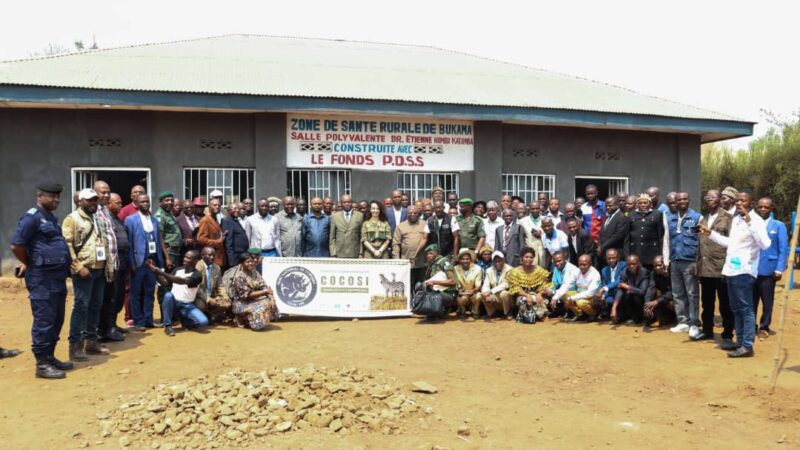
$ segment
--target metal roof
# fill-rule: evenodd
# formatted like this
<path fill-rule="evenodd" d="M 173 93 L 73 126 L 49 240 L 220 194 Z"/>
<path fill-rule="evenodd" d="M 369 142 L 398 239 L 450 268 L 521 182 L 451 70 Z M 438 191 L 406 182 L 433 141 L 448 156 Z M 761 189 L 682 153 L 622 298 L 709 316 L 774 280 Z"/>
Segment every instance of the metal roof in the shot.
<path fill-rule="evenodd" d="M 224 94 L 388 101 L 570 110 L 751 123 L 738 118 L 590 80 L 432 47 L 334 40 L 248 35 L 228 35 L 216 37 L 97 50 L 38 58 L 0 62 L 0 85 L 205 94 Z"/>

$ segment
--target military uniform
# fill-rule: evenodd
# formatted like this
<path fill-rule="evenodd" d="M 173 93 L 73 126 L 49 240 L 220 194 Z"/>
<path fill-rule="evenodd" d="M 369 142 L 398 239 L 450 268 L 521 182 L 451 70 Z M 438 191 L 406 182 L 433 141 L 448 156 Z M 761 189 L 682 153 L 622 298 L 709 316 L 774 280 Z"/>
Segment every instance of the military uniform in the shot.
<path fill-rule="evenodd" d="M 154 216 L 158 222 L 159 233 L 161 237 L 172 264 L 177 267 L 182 265 L 181 254 L 181 247 L 183 242 L 183 238 L 180 227 L 176 219 L 170 211 L 166 211 L 160 207 Z M 165 293 L 169 291 L 168 287 L 159 284 L 157 290 L 157 298 L 160 305 L 163 301 Z M 159 201 L 163 199 L 163 192 L 160 196 Z"/>
<path fill-rule="evenodd" d="M 463 216 L 458 216 L 456 219 L 459 225 L 460 231 L 460 244 L 461 248 L 468 248 L 471 250 L 476 251 L 477 245 L 481 238 L 485 238 L 486 234 L 484 230 L 484 223 L 477 215 L 471 214 L 468 219 Z M 454 252 L 456 252 L 461 249 L 454 249 Z"/>
<path fill-rule="evenodd" d="M 10 243 L 11 245 L 25 248 L 28 254 L 25 280 L 29 295 L 33 317 L 32 332 L 32 351 L 37 360 L 37 376 L 41 365 L 52 365 L 55 359 L 54 354 L 64 320 L 67 290 L 65 281 L 70 271 L 71 257 L 56 216 L 37 206 L 28 210 L 20 219 Z M 61 193 L 61 186 L 44 184 L 38 187 L 41 192 Z M 69 365 L 58 362 L 58 367 Z M 58 378 L 63 378 L 63 371 Z"/>

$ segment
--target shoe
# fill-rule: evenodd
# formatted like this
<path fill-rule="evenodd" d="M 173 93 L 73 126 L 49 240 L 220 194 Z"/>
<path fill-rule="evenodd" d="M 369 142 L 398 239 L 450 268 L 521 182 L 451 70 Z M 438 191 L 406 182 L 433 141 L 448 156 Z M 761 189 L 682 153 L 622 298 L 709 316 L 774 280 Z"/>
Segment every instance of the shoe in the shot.
<path fill-rule="evenodd" d="M 675 326 L 671 328 L 670 327 L 670 332 L 677 333 L 683 333 L 687 332 L 691 329 L 690 328 L 688 324 L 679 324 Z"/>
<path fill-rule="evenodd" d="M 175 336 L 175 332 L 172 326 L 168 325 L 164 327 L 164 331 L 166 335 L 171 337 Z"/>
<path fill-rule="evenodd" d="M 729 338 L 723 338 L 720 347 L 723 350 L 729 351 L 732 350 L 739 348 L 739 345 L 733 342 L 733 340 Z"/>
<path fill-rule="evenodd" d="M 35 375 L 37 378 L 50 379 L 62 379 L 67 377 L 64 371 L 58 369 L 51 364 L 47 358 L 43 358 L 41 359 L 37 358 L 37 361 Z"/>
<path fill-rule="evenodd" d="M 122 334 L 126 334 L 130 331 L 125 328 L 122 328 L 115 326 L 114 325 L 113 330 L 118 332 Z"/>
<path fill-rule="evenodd" d="M 689 338 L 695 341 L 709 340 L 713 340 L 714 339 L 713 334 L 711 335 L 706 334 L 706 333 L 701 331 L 695 338 Z"/>
<path fill-rule="evenodd" d="M 53 356 L 49 356 L 49 364 L 61 371 L 72 370 L 74 367 L 73 363 L 69 362 L 64 362 L 57 359 Z"/>
<path fill-rule="evenodd" d="M 83 345 L 80 343 L 70 343 L 69 348 L 69 361 L 86 361 L 89 359 L 83 349 Z"/>
<path fill-rule="evenodd" d="M 124 341 L 125 338 L 124 335 L 115 329 L 112 329 L 110 332 L 100 337 L 100 342 L 119 342 Z"/>
<path fill-rule="evenodd" d="M 769 338 L 769 331 L 767 330 L 762 329 L 758 331 L 758 337 L 760 341 L 763 341 Z"/>
<path fill-rule="evenodd" d="M 598 320 L 598 316 L 597 315 L 591 316 L 593 315 L 587 315 L 586 318 L 586 322 L 589 323 L 594 322 Z"/>
<path fill-rule="evenodd" d="M 624 322 L 625 325 L 632 325 L 636 322 L 632 319 L 629 319 Z"/>
<path fill-rule="evenodd" d="M 699 335 L 700 335 L 700 331 L 698 327 L 695 325 L 693 325 L 689 327 L 689 338 L 692 340 L 696 340 Z"/>
<path fill-rule="evenodd" d="M 14 349 L 6 349 L 0 348 L 0 359 L 11 358 L 16 356 L 22 353 L 18 350 Z"/>
<path fill-rule="evenodd" d="M 734 350 L 727 353 L 728 357 L 734 358 L 745 357 L 750 357 L 754 356 L 754 352 L 752 348 L 747 348 L 742 346 Z"/>
<path fill-rule="evenodd" d="M 127 320 L 126 322 L 126 326 L 130 328 L 131 327 L 135 326 L 135 322 L 132 320 Z"/>
<path fill-rule="evenodd" d="M 583 316 L 584 315 L 577 315 L 565 320 L 568 322 L 577 322 L 582 320 Z"/>
<path fill-rule="evenodd" d="M 146 328 L 143 326 L 135 325 L 128 328 L 129 331 L 142 332 L 146 331 Z"/>
<path fill-rule="evenodd" d="M 84 342 L 84 353 L 91 355 L 110 355 L 110 350 L 104 346 L 99 343 L 97 339 L 86 339 Z"/>

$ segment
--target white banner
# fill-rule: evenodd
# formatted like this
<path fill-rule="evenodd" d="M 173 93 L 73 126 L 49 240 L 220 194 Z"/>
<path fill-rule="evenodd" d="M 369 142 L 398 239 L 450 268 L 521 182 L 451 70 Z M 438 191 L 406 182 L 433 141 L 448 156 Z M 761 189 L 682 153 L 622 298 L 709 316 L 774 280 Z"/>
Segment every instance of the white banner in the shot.
<path fill-rule="evenodd" d="M 410 316 L 410 265 L 408 261 L 397 260 L 347 259 L 331 258 L 263 258 L 263 274 L 268 285 L 273 289 L 279 312 L 291 315 L 330 317 L 375 317 Z"/>
<path fill-rule="evenodd" d="M 287 168 L 343 168 L 369 170 L 404 171 L 473 171 L 473 122 L 411 118 L 372 117 L 364 116 L 328 116 L 305 114 L 287 114 Z"/>

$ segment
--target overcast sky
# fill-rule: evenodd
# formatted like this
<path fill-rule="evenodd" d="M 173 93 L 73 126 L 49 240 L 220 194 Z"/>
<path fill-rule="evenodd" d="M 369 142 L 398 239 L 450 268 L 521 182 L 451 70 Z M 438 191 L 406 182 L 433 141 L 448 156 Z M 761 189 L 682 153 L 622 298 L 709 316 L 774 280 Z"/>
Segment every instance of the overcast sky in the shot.
<path fill-rule="evenodd" d="M 52 43 L 69 46 L 78 38 L 90 42 L 94 34 L 100 47 L 108 47 L 237 33 L 330 38 L 430 45 L 589 78 L 759 122 L 755 135 L 763 134 L 768 127 L 759 109 L 767 109 L 787 118 L 800 108 L 800 85 L 798 81 L 797 20 L 800 15 L 800 0 L 744 2 L 702 0 L 658 2 L 636 1 L 417 1 L 255 1 L 83 0 L 75 2 L 54 1 L 10 2 L 3 6 L 5 20 L 0 28 L 0 59 L 27 57 Z M 747 141 L 737 140 L 734 146 L 744 146 Z"/>

